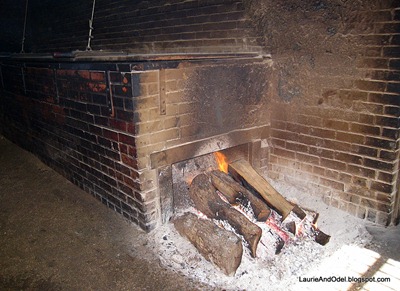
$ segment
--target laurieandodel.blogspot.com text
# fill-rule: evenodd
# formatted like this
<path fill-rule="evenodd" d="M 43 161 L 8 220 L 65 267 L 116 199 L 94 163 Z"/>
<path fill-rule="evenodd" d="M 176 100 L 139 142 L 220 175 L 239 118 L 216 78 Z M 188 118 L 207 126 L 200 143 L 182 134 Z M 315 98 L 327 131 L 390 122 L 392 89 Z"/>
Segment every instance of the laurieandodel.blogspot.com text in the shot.
<path fill-rule="evenodd" d="M 388 277 L 365 277 L 343 276 L 331 276 L 327 277 L 319 276 L 320 277 L 314 276 L 316 277 L 298 277 L 299 282 L 330 282 L 328 283 L 335 282 L 339 282 L 358 283 L 362 283 L 375 282 L 379 283 L 384 282 L 390 282 L 390 278 Z"/>

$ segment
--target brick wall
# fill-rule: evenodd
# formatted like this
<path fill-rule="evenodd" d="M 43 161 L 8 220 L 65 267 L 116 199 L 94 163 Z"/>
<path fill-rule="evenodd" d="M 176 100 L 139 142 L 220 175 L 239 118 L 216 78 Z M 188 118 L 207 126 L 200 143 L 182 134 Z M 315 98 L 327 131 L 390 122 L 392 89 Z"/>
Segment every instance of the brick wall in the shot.
<path fill-rule="evenodd" d="M 282 179 L 305 189 L 304 193 L 319 193 L 326 202 L 364 219 L 383 224 L 394 222 L 399 219 L 399 118 L 400 114 L 399 93 L 399 1 L 341 1 L 281 1 L 263 0 L 241 1 L 187 1 L 97 1 L 94 25 L 93 49 L 106 49 L 130 51 L 136 53 L 158 53 L 266 51 L 272 53 L 272 61 L 255 64 L 215 60 L 205 63 L 173 61 L 154 63 L 80 63 L 76 60 L 66 63 L 30 63 L 7 60 L 1 65 L 2 85 L 1 108 L 5 134 L 41 156 L 61 172 L 117 210 L 146 229 L 154 228 L 154 223 L 170 205 L 169 198 L 158 199 L 163 195 L 155 181 L 157 175 L 168 176 L 168 164 L 201 154 L 255 140 L 261 154 L 259 163 L 262 171 L 272 179 Z M 67 1 L 31 1 L 27 46 L 34 52 L 51 52 L 58 50 L 84 49 L 86 45 L 87 25 L 91 9 L 90 3 L 77 5 L 79 12 Z M 59 12 L 74 16 L 69 24 L 59 20 Z M 49 17 L 32 17 L 43 14 Z"/>
<path fill-rule="evenodd" d="M 258 52 L 262 49 L 253 28 L 246 15 L 242 1 L 234 0 L 221 0 L 205 1 L 197 0 L 175 1 L 125 1 L 117 0 L 111 1 L 97 0 L 96 4 L 93 25 L 93 31 L 92 50 L 101 50 L 128 51 L 134 53 L 139 53 L 230 52 Z M 27 27 L 25 47 L 25 52 L 49 52 L 79 50 L 86 50 L 89 31 L 88 21 L 91 17 L 92 9 L 92 1 L 44 1 L 30 0 L 28 8 Z M 0 46 L 0 51 L 20 52 L 24 19 L 20 5 L 9 3 L 0 14 L 8 19 L 10 9 L 15 17 L 0 35 L 4 35 L 5 43 Z M 7 33 L 10 29 L 16 32 L 12 34 Z"/>
<path fill-rule="evenodd" d="M 136 156 L 134 114 L 132 105 L 132 96 L 125 92 L 120 92 L 116 88 L 119 81 L 111 75 L 110 83 L 107 74 L 109 70 L 117 71 L 116 65 L 97 68 L 86 64 L 76 65 L 10 63 L 1 65 L 3 87 L 1 93 L 1 131 L 6 137 L 39 156 L 43 161 L 86 191 L 92 194 L 111 208 L 138 224 L 143 213 L 139 212 L 141 204 L 135 197 L 137 175 Z M 115 96 L 120 96 L 124 103 L 115 107 L 115 115 L 111 116 L 109 90 L 115 90 Z M 93 67 L 89 71 L 86 67 Z M 146 228 L 144 223 L 141 227 Z M 122 111 L 120 106 L 124 106 Z"/>
<path fill-rule="evenodd" d="M 366 2 L 356 8 L 354 3 L 340 4 L 342 14 L 335 14 L 336 4 L 331 6 L 324 2 L 318 7 L 309 7 L 312 3 L 291 6 L 291 14 L 268 22 L 268 30 L 286 20 L 287 30 L 280 31 L 284 37 L 270 33 L 257 15 L 252 15 L 260 26 L 260 32 L 269 36 L 275 69 L 277 68 L 275 92 L 271 112 L 270 147 L 265 146 L 265 154 L 270 156 L 265 162 L 265 173 L 274 179 L 282 179 L 312 193 L 319 193 L 327 203 L 344 210 L 363 219 L 386 225 L 398 220 L 398 193 L 400 106 L 399 44 L 398 40 L 400 29 L 398 2 L 372 3 Z M 288 7 L 271 5 L 270 10 L 285 11 Z M 315 32 L 306 35 L 302 29 Z M 319 21 L 324 14 L 325 21 Z"/>
<path fill-rule="evenodd" d="M 142 190 L 142 198 L 151 213 L 151 219 L 167 221 L 173 213 L 173 195 L 171 165 L 178 162 L 243 144 L 253 143 L 262 139 L 270 116 L 266 115 L 270 88 L 271 72 L 270 61 L 258 58 L 244 61 L 230 60 L 205 62 L 202 64 L 186 62 L 181 63 L 178 67 L 132 73 L 132 78 L 139 81 L 139 88 L 135 102 L 136 108 L 135 112 L 138 118 L 136 125 L 136 138 L 138 165 Z M 249 88 L 250 79 L 253 86 Z"/>
<path fill-rule="evenodd" d="M 174 163 L 196 156 L 260 139 L 269 117 L 265 114 L 269 89 L 270 61 L 260 58 L 222 60 L 164 61 L 125 63 L 28 63 L 23 61 L 3 60 L 0 67 L 2 85 L 0 96 L 0 129 L 3 135 L 32 152 L 71 181 L 100 200 L 106 205 L 147 230 L 153 229 L 160 221 L 168 219 L 172 212 L 172 190 L 160 191 L 158 174 Z M 252 89 L 248 89 L 248 81 L 254 78 Z M 236 94 L 229 94 L 233 88 Z M 254 115 L 251 119 L 249 111 Z"/>

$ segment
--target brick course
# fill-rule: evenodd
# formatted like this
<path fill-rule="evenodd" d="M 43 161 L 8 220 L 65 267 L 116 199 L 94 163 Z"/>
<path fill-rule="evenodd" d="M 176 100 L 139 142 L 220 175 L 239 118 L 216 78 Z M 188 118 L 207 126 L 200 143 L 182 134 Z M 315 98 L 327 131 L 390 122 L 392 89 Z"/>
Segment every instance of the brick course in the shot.
<path fill-rule="evenodd" d="M 129 1 L 115 0 L 111 1 L 97 0 L 95 8 L 91 46 L 93 50 L 99 50 L 128 51 L 134 53 L 202 53 L 209 52 L 213 53 L 240 52 L 258 52 L 262 50 L 260 38 L 256 35 L 252 24 L 247 18 L 242 0 L 206 1 L 197 0 L 183 1 Z M 46 53 L 61 52 L 86 49 L 89 30 L 88 21 L 91 17 L 92 9 L 92 1 L 83 2 L 79 1 L 57 2 L 47 1 L 30 1 L 28 9 L 28 16 L 36 16 L 27 18 L 27 31 L 25 45 L 25 52 Z M 10 29 L 21 31 L 15 34 L 3 33 L 4 42 L 0 46 L 0 51 L 19 52 L 24 20 L 24 16 L 19 6 L 10 2 L 3 18 L 7 19 L 11 10 L 17 20 L 9 25 Z"/>
<path fill-rule="evenodd" d="M 399 96 L 398 53 L 399 49 L 397 38 L 399 32 L 398 5 L 366 11 L 360 10 L 358 16 L 373 19 L 366 28 L 369 32 L 358 35 L 353 32 L 350 39 L 356 39 L 362 46 L 359 57 L 352 63 L 347 64 L 348 69 L 351 65 L 354 74 L 346 76 L 343 72 L 347 69 L 331 67 L 330 76 L 324 76 L 325 80 L 321 80 L 322 67 L 315 66 L 314 71 L 307 72 L 319 82 L 308 81 L 309 90 L 301 96 L 289 101 L 277 90 L 271 112 L 270 150 L 271 156 L 266 173 L 272 178 L 304 184 L 313 192 L 323 196 L 327 203 L 345 210 L 361 218 L 385 225 L 397 222 L 399 216 L 398 179 L 399 164 L 400 100 Z M 338 78 L 346 78 L 346 82 L 336 82 Z M 308 183 L 302 183 L 298 177 L 304 177 Z M 325 82 L 331 80 L 331 84 L 328 88 Z M 279 60 L 279 52 L 275 55 Z M 315 94 L 310 97 L 305 94 Z"/>
<path fill-rule="evenodd" d="M 0 66 L 1 86 L 0 113 L 3 134 L 34 152 L 54 168 L 107 205 L 147 230 L 151 230 L 164 214 L 160 191 L 156 182 L 159 168 L 171 160 L 169 153 L 178 154 L 182 159 L 205 153 L 203 141 L 209 143 L 208 152 L 243 143 L 260 142 L 260 170 L 271 178 L 291 181 L 321 195 L 325 202 L 361 218 L 385 225 L 398 222 L 400 209 L 398 163 L 400 151 L 400 107 L 399 6 L 396 1 L 361 1 L 357 7 L 352 1 L 311 2 L 299 1 L 289 7 L 285 1 L 190 0 L 186 1 L 99 1 L 96 5 L 92 46 L 94 50 L 108 50 L 134 53 L 211 53 L 272 52 L 272 60 L 250 65 L 245 62 L 201 62 L 167 61 L 130 63 L 109 61 L 88 63 L 75 60 L 70 62 L 6 60 Z M 48 53 L 59 51 L 82 50 L 86 48 L 91 2 L 30 1 L 29 13 L 38 17 L 28 19 L 26 51 Z M 20 33 L 4 35 L 0 51 L 20 52 Z M 10 5 L 10 12 L 19 20 L 23 19 L 18 5 Z M 169 173 L 168 166 L 159 173 Z"/>

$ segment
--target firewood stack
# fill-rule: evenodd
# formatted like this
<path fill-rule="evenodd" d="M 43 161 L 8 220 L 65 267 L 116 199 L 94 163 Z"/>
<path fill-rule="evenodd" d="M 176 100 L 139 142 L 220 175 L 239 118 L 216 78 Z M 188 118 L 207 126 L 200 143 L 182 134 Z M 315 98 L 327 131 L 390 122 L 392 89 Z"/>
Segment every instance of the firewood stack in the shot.
<path fill-rule="evenodd" d="M 187 212 L 182 216 L 174 220 L 174 226 L 181 235 L 189 240 L 206 259 L 214 264 L 226 274 L 230 276 L 234 275 L 241 262 L 243 250 L 241 243 L 242 239 L 254 259 L 257 255 L 257 247 L 262 236 L 270 236 L 269 242 L 273 241 L 273 248 L 277 255 L 290 238 L 290 234 L 293 236 L 297 235 L 297 224 L 293 221 L 282 223 L 291 213 L 300 221 L 307 221 L 307 214 L 297 205 L 288 201 L 277 191 L 260 175 L 254 169 L 247 160 L 239 160 L 228 164 L 228 173 L 217 170 L 195 176 L 190 186 L 189 194 L 195 208 L 209 219 L 208 220 Z M 310 210 L 312 220 L 302 226 L 319 244 L 325 245 L 331 238 L 316 227 L 317 213 Z M 265 235 L 256 223 L 265 223 L 270 229 Z M 221 221 L 228 223 L 234 232 L 220 228 Z"/>

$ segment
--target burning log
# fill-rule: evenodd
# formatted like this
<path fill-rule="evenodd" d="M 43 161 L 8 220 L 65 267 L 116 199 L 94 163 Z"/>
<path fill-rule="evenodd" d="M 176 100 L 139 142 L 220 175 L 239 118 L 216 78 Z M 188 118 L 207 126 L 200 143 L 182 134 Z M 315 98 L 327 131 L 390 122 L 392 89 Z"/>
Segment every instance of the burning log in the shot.
<path fill-rule="evenodd" d="M 209 180 L 208 176 L 204 174 L 198 174 L 192 181 L 189 191 L 189 195 L 194 203 L 196 208 L 204 214 L 209 218 L 216 218 L 218 210 L 223 207 L 226 203 L 220 198 L 216 192 L 216 190 Z"/>
<path fill-rule="evenodd" d="M 248 190 L 235 181 L 234 179 L 227 174 L 219 170 L 215 170 L 210 173 L 212 184 L 222 193 L 229 203 L 234 204 L 239 203 L 246 204 L 250 201 L 250 205 L 258 221 L 265 222 L 268 218 L 271 212 L 268 206 L 261 200 Z"/>
<path fill-rule="evenodd" d="M 261 228 L 256 225 L 246 218 L 243 214 L 231 207 L 231 205 L 223 201 L 218 195 L 215 188 L 210 181 L 208 176 L 204 174 L 200 174 L 194 178 L 190 187 L 189 194 L 197 209 L 206 215 L 207 217 L 220 220 L 227 220 L 232 227 L 240 234 L 242 235 L 248 244 L 252 256 L 255 257 L 258 243 L 261 237 L 262 232 Z"/>
<path fill-rule="evenodd" d="M 173 221 L 175 227 L 180 234 L 188 239 L 196 248 L 204 258 L 214 264 L 223 271 L 226 275 L 230 276 L 234 275 L 241 262 L 243 250 L 240 238 L 231 232 L 218 227 L 212 221 L 208 220 L 200 219 L 195 215 L 191 213 L 185 213 L 184 215 L 178 218 Z"/>
<path fill-rule="evenodd" d="M 253 223 L 237 210 L 227 205 L 220 209 L 217 214 L 217 219 L 223 220 L 227 220 L 232 227 L 240 234 L 244 237 L 245 241 L 249 244 L 249 248 L 251 252 L 252 257 L 256 257 L 256 250 L 262 234 L 262 231 L 260 227 Z"/>
<path fill-rule="evenodd" d="M 236 179 L 243 182 L 252 189 L 259 193 L 272 208 L 276 209 L 278 213 L 282 216 L 283 221 L 293 209 L 295 207 L 290 203 L 277 191 L 259 174 L 258 174 L 250 164 L 250 163 L 242 159 L 243 160 L 238 160 L 229 164 L 228 169 L 229 173 Z"/>

